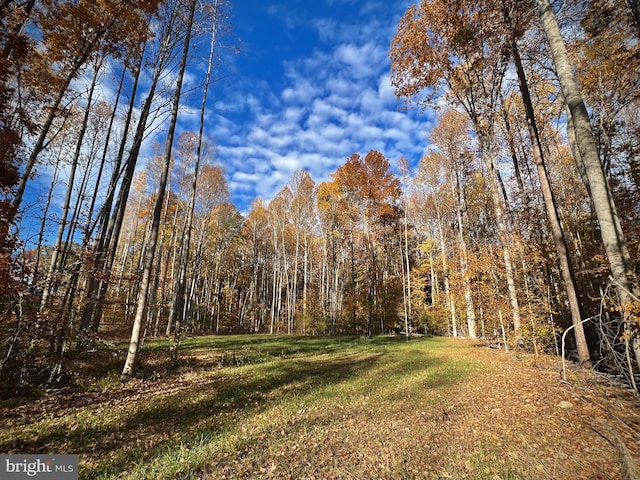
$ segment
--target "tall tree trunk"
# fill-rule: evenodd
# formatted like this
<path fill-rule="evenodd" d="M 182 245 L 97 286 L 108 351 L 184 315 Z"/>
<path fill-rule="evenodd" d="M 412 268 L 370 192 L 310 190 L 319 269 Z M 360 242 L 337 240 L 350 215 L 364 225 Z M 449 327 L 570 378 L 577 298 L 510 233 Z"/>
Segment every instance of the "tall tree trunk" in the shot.
<path fill-rule="evenodd" d="M 274 256 L 272 259 L 272 263 L 273 267 L 272 272 L 272 289 L 270 315 L 270 324 L 269 333 L 272 334 L 274 333 L 274 327 L 276 319 L 276 296 L 278 285 L 277 279 L 279 276 L 279 263 L 277 260 L 277 236 L 274 228 Z"/>
<path fill-rule="evenodd" d="M 102 275 L 90 277 L 87 289 L 85 306 L 83 310 L 81 324 L 81 332 L 87 331 L 94 317 L 98 293 L 102 282 L 108 283 L 107 279 L 100 280 L 105 272 L 106 250 L 108 243 L 109 221 L 116 190 L 121 176 L 121 166 L 135 104 L 136 93 L 144 55 L 141 53 L 135 73 L 130 102 L 123 128 L 123 133 L 120 143 L 119 150 L 112 173 L 106 196 L 98 217 L 100 227 L 95 252 L 94 269 Z M 106 161 L 106 157 L 113 126 L 117 113 L 117 108 L 122 91 L 127 70 L 125 67 L 122 73 L 110 122 L 103 152 L 103 162 Z M 94 332 L 98 329 L 100 318 L 94 324 Z"/>
<path fill-rule="evenodd" d="M 511 155 L 514 169 L 514 173 L 520 194 L 523 200 L 524 207 L 528 208 L 530 204 L 530 199 L 527 191 L 525 188 L 520 169 L 520 164 L 515 143 L 514 136 L 509 118 L 509 113 L 504 105 L 506 104 L 501 92 L 501 98 L 503 118 L 509 150 Z"/>
<path fill-rule="evenodd" d="M 88 123 L 93 96 L 98 76 L 99 66 L 94 73 L 81 126 L 76 143 L 76 147 L 73 158 L 65 197 L 57 235 L 53 250 L 49 268 L 43 289 L 39 310 L 39 314 L 43 314 L 47 304 L 50 294 L 55 287 L 54 276 L 58 267 L 59 257 L 64 254 L 62 242 L 64 232 L 67 226 L 67 220 L 71 204 L 71 201 L 78 164 Z M 65 245 L 64 250 L 68 249 L 70 245 Z"/>
<path fill-rule="evenodd" d="M 38 281 L 40 270 L 40 258 L 42 254 L 44 238 L 49 211 L 55 187 L 58 180 L 58 176 L 60 161 L 60 155 L 58 155 L 54 166 L 54 170 L 45 205 L 43 211 L 38 235 L 36 256 L 34 263 L 33 277 Z"/>
<path fill-rule="evenodd" d="M 467 244 L 465 240 L 463 216 L 462 212 L 464 207 L 464 197 L 463 188 L 460 181 L 459 175 L 456 168 L 455 174 L 455 188 L 452 181 L 452 187 L 454 198 L 457 198 L 456 209 L 458 228 L 457 227 L 458 241 L 461 252 L 461 272 L 463 279 L 465 305 L 468 330 L 470 338 L 477 338 L 476 329 L 476 317 L 475 310 L 471 288 L 471 284 L 468 273 L 469 267 Z"/>
<path fill-rule="evenodd" d="M 149 286 L 159 232 L 161 215 L 168 177 L 174 138 L 177 122 L 180 99 L 184 75 L 186 68 L 196 4 L 196 0 L 191 0 L 189 15 L 186 26 L 186 32 L 180 67 L 174 95 L 169 127 L 165 143 L 164 160 L 164 167 L 161 174 L 156 201 L 154 209 L 147 251 L 145 257 L 144 266 L 138 294 L 136 310 L 129 348 L 122 374 L 123 379 L 129 378 L 134 374 L 139 352 L 140 333 L 146 310 Z M 181 325 L 175 325 L 177 331 Z"/>
<path fill-rule="evenodd" d="M 304 321 L 303 330 L 303 334 L 306 334 L 306 324 L 308 321 L 308 294 L 309 272 L 309 256 L 308 237 L 306 231 L 304 237 L 304 251 L 303 280 L 303 317 Z"/>
<path fill-rule="evenodd" d="M 492 150 L 492 143 L 493 139 L 488 135 L 480 133 L 479 138 L 482 157 L 486 167 L 489 178 L 488 183 L 498 230 L 498 237 L 500 241 L 505 267 L 505 275 L 507 284 L 508 296 L 512 312 L 513 325 L 516 342 L 520 342 L 522 334 L 520 310 L 515 281 L 515 275 L 511 258 L 511 253 L 508 247 L 509 243 L 507 221 L 503 198 L 500 194 L 499 179 L 499 173 Z"/>
<path fill-rule="evenodd" d="M 561 273 L 569 305 L 580 362 L 584 364 L 590 364 L 590 356 L 582 322 L 580 303 L 577 293 L 574 273 L 571 263 L 565 235 L 558 215 L 557 206 L 551 187 L 543 153 L 541 141 L 524 69 L 516 42 L 512 41 L 512 51 L 526 114 L 529 134 L 533 150 L 533 157 L 537 171 L 548 220 L 550 224 L 553 238 L 560 266 Z"/>
<path fill-rule="evenodd" d="M 101 282 L 91 321 L 91 327 L 93 331 L 97 331 L 102 315 L 102 308 L 109 288 L 110 274 L 114 262 L 129 195 L 137 162 L 147 128 L 149 117 L 153 103 L 156 98 L 156 91 L 159 83 L 170 61 L 173 39 L 173 31 L 177 16 L 173 10 L 166 26 L 166 32 L 161 41 L 161 47 L 156 60 L 148 93 L 142 107 L 134 135 L 124 168 L 123 177 L 113 213 L 108 224 L 104 247 L 106 251 L 103 263 L 106 278 Z M 143 59 L 142 57 L 136 75 L 131 105 L 132 106 L 137 88 L 139 75 L 141 70 Z M 124 133 L 119 153 L 119 160 L 124 154 L 127 130 Z M 130 110 L 127 121 L 129 120 Z"/>
<path fill-rule="evenodd" d="M 633 266 L 614 201 L 598 155 L 597 147 L 592 131 L 589 116 L 578 85 L 573 73 L 571 62 L 554 13 L 549 0 L 536 0 L 540 16 L 550 47 L 561 89 L 573 123 L 576 142 L 580 158 L 575 159 L 584 166 L 584 171 L 589 183 L 589 191 L 600 226 L 601 234 L 613 278 L 616 283 L 617 291 L 624 306 L 632 301 L 630 294 L 637 288 Z"/>
<path fill-rule="evenodd" d="M 444 276 L 444 283 L 446 303 L 449 308 L 451 321 L 451 330 L 452 336 L 457 337 L 458 335 L 455 301 L 451 293 L 450 287 L 449 272 L 447 257 L 447 251 L 444 236 L 444 228 L 443 221 L 440 214 L 439 202 L 437 198 L 437 192 L 434 196 L 435 209 L 438 223 L 438 228 L 443 270 Z"/>
<path fill-rule="evenodd" d="M 190 201 L 184 228 L 179 270 L 175 286 L 174 307 L 175 317 L 169 321 L 177 326 L 182 324 L 185 319 L 185 308 L 186 276 L 190 253 L 190 246 L 197 191 L 198 179 L 202 154 L 202 149 L 204 125 L 207 96 L 211 78 L 213 59 L 215 51 L 217 24 L 217 20 L 214 16 L 207 69 L 204 83 L 200 114 L 199 130 L 197 147 Z M 174 337 L 171 352 L 171 365 L 175 367 L 178 362 L 178 351 L 181 332 L 178 327 L 174 331 Z M 196 0 L 192 0 L 191 23 L 193 20 L 193 16 Z M 215 0 L 213 9 L 217 9 L 218 0 Z"/>
<path fill-rule="evenodd" d="M 429 248 L 428 255 L 429 253 L 430 275 L 431 283 L 430 287 L 431 299 L 431 305 L 435 305 L 437 302 L 437 298 L 439 294 L 437 287 L 438 285 L 437 272 L 436 274 L 435 264 L 433 256 L 433 248 Z"/>
<path fill-rule="evenodd" d="M 403 226 L 404 236 L 403 241 L 400 242 L 402 262 L 403 282 L 403 293 L 405 321 L 405 327 L 408 336 L 408 325 L 412 315 L 411 290 L 410 264 L 408 238 L 408 213 L 409 207 L 405 197 L 404 207 Z M 408 163 L 403 161 L 401 164 L 401 170 L 403 174 L 403 180 L 406 184 L 406 173 L 408 173 Z"/>
<path fill-rule="evenodd" d="M 403 311 L 404 317 L 405 333 L 408 340 L 409 334 L 409 314 L 408 310 L 407 287 L 406 283 L 407 279 L 405 272 L 405 268 L 404 259 L 403 244 L 402 239 L 399 244 L 400 248 L 400 253 L 401 259 L 400 263 L 401 267 L 402 282 L 403 294 Z"/>
<path fill-rule="evenodd" d="M 294 257 L 293 276 L 292 295 L 290 309 L 291 307 L 290 329 L 290 333 L 294 333 L 296 326 L 296 318 L 297 304 L 296 306 L 297 293 L 298 283 L 297 285 L 298 275 L 298 269 L 300 241 L 300 236 L 299 227 L 300 226 L 296 225 L 296 236 Z"/>

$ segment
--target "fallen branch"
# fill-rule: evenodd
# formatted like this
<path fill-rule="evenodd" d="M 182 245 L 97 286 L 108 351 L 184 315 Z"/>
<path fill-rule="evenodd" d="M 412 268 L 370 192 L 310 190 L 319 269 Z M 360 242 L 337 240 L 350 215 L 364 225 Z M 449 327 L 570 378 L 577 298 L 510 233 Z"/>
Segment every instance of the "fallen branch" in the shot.
<path fill-rule="evenodd" d="M 640 480 L 640 469 L 631 455 L 624 442 L 617 432 L 611 427 L 602 421 L 598 422 L 600 428 L 601 428 L 607 432 L 608 436 L 604 434 L 594 427 L 593 430 L 606 440 L 615 448 L 622 466 L 622 480 Z"/>
<path fill-rule="evenodd" d="M 565 352 L 565 342 L 567 333 L 578 325 L 580 325 L 584 323 L 592 320 L 598 317 L 600 314 L 593 316 L 581 321 L 579 324 L 572 325 L 566 329 L 563 333 L 561 341 L 562 345 L 561 349 L 562 357 L 562 378 L 566 383 L 566 375 Z"/>

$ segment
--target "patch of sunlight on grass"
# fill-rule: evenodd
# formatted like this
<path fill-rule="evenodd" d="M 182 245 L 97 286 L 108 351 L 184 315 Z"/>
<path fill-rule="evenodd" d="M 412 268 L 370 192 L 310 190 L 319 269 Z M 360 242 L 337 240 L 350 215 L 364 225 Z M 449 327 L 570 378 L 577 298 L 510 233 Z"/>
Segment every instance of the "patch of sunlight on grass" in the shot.
<path fill-rule="evenodd" d="M 30 445 L 32 449 L 81 454 L 80 476 L 87 479 L 126 478 L 134 479 L 163 478 L 197 478 L 210 472 L 227 472 L 230 478 L 267 475 L 272 457 L 278 456 L 284 438 L 295 434 L 319 449 L 328 431 L 343 419 L 356 418 L 364 412 L 371 412 L 372 421 L 381 422 L 387 408 L 394 414 L 446 397 L 446 391 L 465 379 L 476 367 L 464 359 L 464 348 L 441 339 L 392 337 L 291 337 L 258 335 L 186 338 L 181 347 L 187 354 L 220 355 L 234 351 L 245 360 L 214 369 L 185 373 L 167 378 L 118 387 L 129 396 L 118 397 L 116 393 L 59 416 L 43 418 L 15 428 L 5 425 L 0 434 L 0 448 L 16 445 Z M 168 349 L 168 341 L 153 339 L 144 344 L 148 352 Z M 357 428 L 367 431 L 365 423 Z"/>
<path fill-rule="evenodd" d="M 244 378 L 261 379 L 261 390 L 266 392 L 257 402 L 242 409 L 223 429 L 207 430 L 206 424 L 197 435 L 184 435 L 179 445 L 168 445 L 154 456 L 136 464 L 124 474 L 124 478 L 138 479 L 149 478 L 187 478 L 206 474 L 211 468 L 217 472 L 229 467 L 232 477 L 266 474 L 269 468 L 268 456 L 278 454 L 277 438 L 294 435 L 323 435 L 322 425 L 333 422 L 336 415 L 349 416 L 367 406 L 382 408 L 405 397 L 453 386 L 472 372 L 473 368 L 468 362 L 443 359 L 432 348 L 432 341 L 426 340 L 404 343 L 392 341 L 369 342 L 355 337 L 346 348 L 344 343 L 318 343 L 336 346 L 330 354 L 324 349 L 311 356 L 278 359 L 266 364 L 244 366 L 236 370 Z M 241 403 L 246 400 L 241 392 L 233 401 Z M 187 408 L 193 408 L 205 400 L 200 398 Z M 238 457 L 245 457 L 243 463 L 238 463 Z M 446 350 L 446 346 L 438 346 L 437 350 Z"/>

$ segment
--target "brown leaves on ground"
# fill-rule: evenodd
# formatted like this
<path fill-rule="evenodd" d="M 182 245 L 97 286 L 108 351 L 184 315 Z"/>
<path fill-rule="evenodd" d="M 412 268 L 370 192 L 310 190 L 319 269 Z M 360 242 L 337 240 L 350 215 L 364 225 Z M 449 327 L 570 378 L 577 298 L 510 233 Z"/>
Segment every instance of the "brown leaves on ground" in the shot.
<path fill-rule="evenodd" d="M 474 349 L 473 357 L 489 367 L 478 373 L 473 382 L 465 382 L 457 392 L 452 392 L 453 413 L 459 412 L 461 416 L 448 428 L 449 433 L 460 439 L 464 451 L 473 451 L 485 445 L 490 446 L 499 461 L 513 465 L 523 478 L 558 479 L 601 479 L 622 478 L 618 454 L 604 438 L 601 424 L 609 425 L 624 441 L 629 450 L 637 457 L 640 453 L 640 403 L 630 392 L 607 384 L 593 372 L 579 369 L 572 370 L 571 381 L 565 384 L 561 380 L 561 360 L 551 357 L 536 358 L 528 354 L 509 354 L 481 349 Z"/>
<path fill-rule="evenodd" d="M 310 473 L 305 478 L 415 478 L 558 479 L 602 479 L 623 478 L 619 454 L 604 437 L 612 437 L 601 426 L 607 425 L 622 438 L 627 447 L 637 459 L 640 452 L 640 423 L 639 402 L 631 393 L 605 383 L 590 371 L 574 370 L 570 384 L 561 383 L 559 360 L 547 357 L 537 360 L 532 355 L 495 352 L 482 347 L 464 351 L 464 357 L 482 367 L 468 380 L 446 388 L 428 389 L 415 395 L 399 396 L 385 402 L 369 403 L 364 396 L 360 402 L 352 398 L 345 405 L 335 404 L 329 415 L 324 411 L 310 422 L 290 420 L 292 430 L 282 432 L 279 441 L 268 444 L 261 470 L 266 478 L 300 478 L 301 473 Z M 219 466 L 231 479 L 236 474 L 259 479 L 241 459 L 236 469 Z M 311 424 L 304 428 L 295 428 L 296 423 Z"/>
<path fill-rule="evenodd" d="M 434 350 L 428 342 L 409 342 L 410 347 L 380 355 L 314 356 L 285 369 L 277 361 L 258 371 L 270 378 L 251 377 L 252 370 L 237 369 L 232 377 L 225 374 L 229 369 L 190 372 L 160 380 L 131 382 L 103 393 L 69 393 L 49 396 L 18 407 L 0 407 L 0 449 L 6 453 L 22 452 L 79 453 L 85 465 L 81 477 L 92 478 L 102 462 L 111 461 L 111 471 L 125 478 L 149 478 L 148 470 L 134 471 L 132 464 L 167 462 L 165 452 L 183 451 L 176 463 L 185 463 L 180 478 L 330 478 L 341 479 L 450 478 L 489 479 L 622 479 L 623 471 L 616 445 L 616 434 L 634 458 L 640 458 L 640 402 L 631 392 L 606 382 L 604 378 L 585 369 L 571 368 L 568 382 L 562 382 L 560 359 L 520 353 L 506 353 L 454 340 L 442 340 Z M 33 427 L 44 416 L 50 419 L 46 431 L 36 432 Z M 100 424 L 99 417 L 109 415 L 120 420 Z M 109 442 L 103 446 L 95 444 L 97 437 Z"/>

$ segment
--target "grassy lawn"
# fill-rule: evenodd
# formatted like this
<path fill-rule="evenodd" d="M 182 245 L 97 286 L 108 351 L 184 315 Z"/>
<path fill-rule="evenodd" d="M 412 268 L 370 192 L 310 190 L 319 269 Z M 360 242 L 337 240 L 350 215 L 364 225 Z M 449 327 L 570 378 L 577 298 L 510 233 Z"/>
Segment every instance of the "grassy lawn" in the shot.
<path fill-rule="evenodd" d="M 7 453 L 77 453 L 81 455 L 80 478 L 176 479 L 181 478 L 316 478 L 367 479 L 456 478 L 488 479 L 573 478 L 558 475 L 561 462 L 566 471 L 615 471 L 615 450 L 597 464 L 579 458 L 572 464 L 565 459 L 573 444 L 565 445 L 552 433 L 541 439 L 526 421 L 545 411 L 551 416 L 537 427 L 544 433 L 569 421 L 564 415 L 578 415 L 577 408 L 567 412 L 554 406 L 567 396 L 566 387 L 558 384 L 556 390 L 545 389 L 534 376 L 512 380 L 532 384 L 527 397 L 500 399 L 514 387 L 503 371 L 505 358 L 517 363 L 528 372 L 536 368 L 500 354 L 449 339 L 388 337 L 373 338 L 331 337 L 226 336 L 189 338 L 182 346 L 182 366 L 179 372 L 166 374 L 157 359 L 166 357 L 167 341 L 148 342 L 145 346 L 144 376 L 123 385 L 116 381 L 118 371 L 107 372 L 81 392 L 51 394 L 31 403 L 1 408 L 0 451 Z M 607 448 L 606 442 L 600 439 L 599 448 Z M 582 431 L 567 434 L 579 438 Z M 526 418 L 511 418 L 519 412 Z M 608 478 L 595 476 L 574 478 Z"/>

